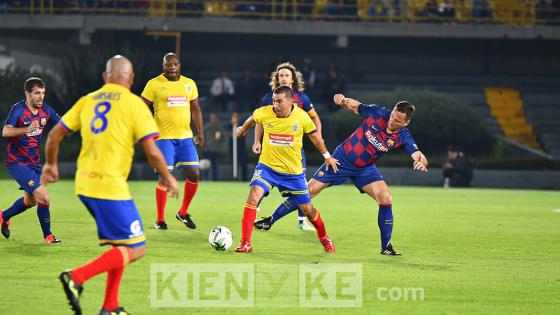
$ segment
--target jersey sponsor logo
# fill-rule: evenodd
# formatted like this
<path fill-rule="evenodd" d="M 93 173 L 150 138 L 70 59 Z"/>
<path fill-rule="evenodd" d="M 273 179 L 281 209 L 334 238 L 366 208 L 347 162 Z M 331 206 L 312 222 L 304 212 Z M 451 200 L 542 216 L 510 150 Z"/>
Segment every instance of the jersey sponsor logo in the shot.
<path fill-rule="evenodd" d="M 371 130 L 367 130 L 365 134 L 366 138 L 370 144 L 372 144 L 378 151 L 387 152 L 388 150 L 389 149 L 385 147 L 382 142 L 377 139 L 372 133 Z"/>
<path fill-rule="evenodd" d="M 372 124 L 374 125 L 371 125 L 371 128 L 377 132 L 379 131 L 376 126 L 377 125 Z"/>
<path fill-rule="evenodd" d="M 33 136 L 38 136 L 42 134 L 43 129 L 39 128 L 30 132 L 26 133 L 26 136 L 30 137 Z"/>
<path fill-rule="evenodd" d="M 131 234 L 130 233 L 129 238 L 134 238 L 142 235 L 143 234 L 142 227 L 139 220 L 136 220 L 132 222 L 130 226 L 130 230 Z"/>
<path fill-rule="evenodd" d="M 271 145 L 280 146 L 294 146 L 294 136 L 292 135 L 273 134 L 269 134 L 269 142 Z"/>
<path fill-rule="evenodd" d="M 24 125 L 28 125 L 31 124 L 31 119 L 25 118 L 23 122 Z"/>
<path fill-rule="evenodd" d="M 187 97 L 185 96 L 168 96 L 167 99 L 167 106 L 172 107 L 178 107 L 187 106 Z"/>

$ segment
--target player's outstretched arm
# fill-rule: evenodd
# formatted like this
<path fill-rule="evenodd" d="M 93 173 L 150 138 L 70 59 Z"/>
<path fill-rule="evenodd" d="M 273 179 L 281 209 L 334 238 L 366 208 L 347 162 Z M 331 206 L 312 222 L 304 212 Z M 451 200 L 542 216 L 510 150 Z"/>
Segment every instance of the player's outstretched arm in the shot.
<path fill-rule="evenodd" d="M 420 151 L 415 151 L 411 156 L 413 160 L 413 169 L 425 172 L 427 172 L 428 162 L 428 161 L 424 154 Z"/>
<path fill-rule="evenodd" d="M 245 136 L 248 130 L 249 129 L 255 125 L 255 122 L 252 115 L 243 123 L 243 125 L 238 127 L 236 130 L 235 136 L 239 138 Z"/>
<path fill-rule="evenodd" d="M 47 139 L 45 147 L 45 152 L 46 162 L 43 168 L 41 179 L 41 183 L 45 185 L 49 183 L 55 182 L 59 179 L 58 164 L 58 158 L 59 146 L 61 141 L 66 134 L 68 134 L 68 131 L 62 127 L 61 123 L 57 123 L 50 132 Z"/>
<path fill-rule="evenodd" d="M 342 94 L 335 94 L 333 98 L 335 104 L 343 107 L 347 109 L 348 110 L 352 111 L 357 114 L 359 114 L 358 111 L 358 107 L 360 104 L 360 102 L 354 99 L 348 98 L 346 97 Z"/>
<path fill-rule="evenodd" d="M 178 198 L 179 194 L 178 185 L 177 181 L 172 174 L 168 171 L 166 163 L 160 151 L 152 138 L 147 138 L 141 142 L 141 144 L 147 157 L 149 164 L 155 168 L 158 173 L 165 182 L 167 186 L 169 195 L 174 198 Z"/>
<path fill-rule="evenodd" d="M 5 138 L 13 137 L 17 137 L 34 131 L 40 128 L 39 123 L 39 121 L 33 121 L 29 126 L 23 127 L 16 127 L 9 125 L 5 125 L 3 128 L 2 133 L 2 137 L 7 137 Z"/>
<path fill-rule="evenodd" d="M 197 134 L 194 139 L 196 144 L 203 149 L 205 141 L 203 129 L 203 122 L 202 113 L 198 99 L 197 99 L 190 102 L 191 106 L 191 111 L 192 119 L 194 123 L 197 130 Z"/>
<path fill-rule="evenodd" d="M 325 158 L 326 170 L 328 170 L 331 166 L 335 174 L 338 170 L 338 166 L 340 163 L 333 157 L 331 155 L 326 147 L 326 146 L 322 137 L 318 132 L 314 132 L 310 134 L 307 135 L 317 149 L 323 156 Z"/>
<path fill-rule="evenodd" d="M 253 153 L 258 154 L 262 153 L 261 152 L 262 146 L 261 141 L 264 131 L 264 129 L 262 125 L 260 124 L 256 124 L 255 127 L 255 135 L 254 142 L 252 148 Z"/>

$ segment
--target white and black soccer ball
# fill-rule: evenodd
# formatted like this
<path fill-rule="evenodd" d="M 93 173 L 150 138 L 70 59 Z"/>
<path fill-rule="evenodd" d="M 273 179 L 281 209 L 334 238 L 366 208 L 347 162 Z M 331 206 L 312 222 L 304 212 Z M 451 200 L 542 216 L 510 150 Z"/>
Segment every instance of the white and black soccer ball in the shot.
<path fill-rule="evenodd" d="M 217 226 L 210 232 L 208 240 L 211 247 L 218 251 L 224 251 L 228 249 L 232 245 L 233 241 L 232 234 L 230 230 L 226 227 L 222 226 Z"/>

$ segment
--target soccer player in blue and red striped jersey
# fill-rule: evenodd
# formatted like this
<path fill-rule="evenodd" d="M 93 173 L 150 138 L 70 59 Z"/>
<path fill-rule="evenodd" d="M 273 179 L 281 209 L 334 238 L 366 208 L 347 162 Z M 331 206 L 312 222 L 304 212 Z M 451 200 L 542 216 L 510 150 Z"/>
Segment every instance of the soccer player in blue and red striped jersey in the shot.
<path fill-rule="evenodd" d="M 49 126 L 54 126 L 60 119 L 57 113 L 48 105 L 44 101 L 46 89 L 44 82 L 40 78 L 32 77 L 25 81 L 24 87 L 25 99 L 13 105 L 2 131 L 2 136 L 8 138 L 7 152 L 8 154 L 5 165 L 9 173 L 18 183 L 24 192 L 24 196 L 16 201 L 10 208 L 0 212 L 1 233 L 6 238 L 10 238 L 10 219 L 37 204 L 37 214 L 42 230 L 45 243 L 50 244 L 61 242 L 51 232 L 49 209 L 50 205 L 48 193 L 41 181 L 40 148 L 40 144 L 43 132 Z"/>
<path fill-rule="evenodd" d="M 313 121 L 317 128 L 317 132 L 322 136 L 322 126 L 320 118 L 309 97 L 304 92 L 305 83 L 303 79 L 303 75 L 296 68 L 293 64 L 286 62 L 278 65 L 275 70 L 271 74 L 271 79 L 269 84 L 272 90 L 276 89 L 280 86 L 286 86 L 292 89 L 294 104 L 305 111 Z M 253 146 L 253 152 L 259 155 L 261 148 L 261 140 L 263 133 L 263 127 L 258 123 L 255 128 L 255 138 Z M 298 207 L 298 227 L 302 230 L 306 230 L 315 231 L 314 227 L 307 222 L 305 213 Z M 271 91 L 264 96 L 261 102 L 261 107 L 271 105 L 272 101 L 273 92 Z M 302 160 L 304 171 L 306 167 L 305 155 L 302 148 Z M 276 212 L 271 216 L 274 218 L 281 218 Z"/>
<path fill-rule="evenodd" d="M 387 152 L 403 147 L 411 156 L 413 160 L 413 169 L 426 172 L 428 164 L 426 157 L 418 148 L 406 127 L 410 122 L 416 107 L 408 101 L 397 102 L 392 111 L 382 106 L 376 105 L 365 105 L 353 99 L 347 98 L 343 94 L 338 94 L 333 97 L 335 103 L 366 118 L 357 129 L 335 149 L 333 155 L 340 163 L 336 173 L 329 169 L 323 164 L 316 172 L 308 184 L 308 188 L 312 198 L 328 187 L 341 184 L 350 179 L 359 191 L 367 194 L 376 200 L 379 206 L 378 223 L 381 235 L 381 254 L 392 256 L 401 255 L 392 247 L 391 240 L 393 224 L 392 203 L 392 196 L 384 179 L 374 164 Z M 289 198 L 282 204 L 280 212 L 288 213 L 296 209 L 294 201 Z M 255 228 L 268 230 L 271 226 L 272 217 L 255 222 Z"/>

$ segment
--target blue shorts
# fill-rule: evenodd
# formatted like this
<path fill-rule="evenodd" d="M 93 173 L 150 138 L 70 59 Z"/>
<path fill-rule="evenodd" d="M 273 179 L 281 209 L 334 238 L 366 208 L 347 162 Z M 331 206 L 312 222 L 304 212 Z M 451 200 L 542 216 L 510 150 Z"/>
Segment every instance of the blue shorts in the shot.
<path fill-rule="evenodd" d="M 355 166 L 339 155 L 335 152 L 334 156 L 340 163 L 337 173 L 335 173 L 330 166 L 327 172 L 325 163 L 316 171 L 312 178 L 323 183 L 328 183 L 334 186 L 342 184 L 348 180 L 349 178 L 358 190 L 363 193 L 362 188 L 367 185 L 374 182 L 384 180 L 384 179 L 378 170 L 375 164 L 364 167 L 357 167 Z"/>
<path fill-rule="evenodd" d="M 40 186 L 41 169 L 33 166 L 13 164 L 9 166 L 8 165 L 7 169 L 10 175 L 17 181 L 20 186 L 19 189 L 31 194 Z"/>
<path fill-rule="evenodd" d="M 145 245 L 146 243 L 142 222 L 133 200 L 111 200 L 92 198 L 80 195 L 78 196 L 94 218 L 96 222 L 98 231 L 98 236 L 100 245 L 109 245 L 135 247 Z"/>
<path fill-rule="evenodd" d="M 182 168 L 199 168 L 199 161 L 197 151 L 194 142 L 192 138 L 188 138 L 184 139 L 163 139 L 155 141 L 158 147 L 162 153 L 166 162 L 168 168 L 171 172 L 175 168 L 181 169 Z"/>
<path fill-rule="evenodd" d="M 289 174 L 285 174 L 277 172 L 271 168 L 264 165 L 265 164 L 258 163 L 256 167 L 249 186 L 257 185 L 263 188 L 265 192 L 266 197 L 275 185 L 284 197 L 295 197 L 297 204 L 306 204 L 311 202 L 311 201 L 304 173 L 297 175 Z"/>

